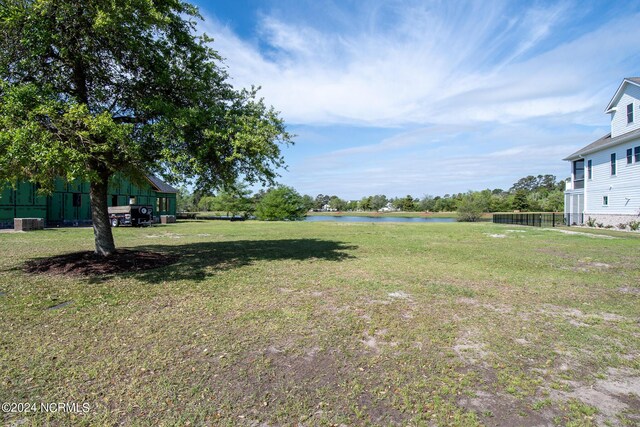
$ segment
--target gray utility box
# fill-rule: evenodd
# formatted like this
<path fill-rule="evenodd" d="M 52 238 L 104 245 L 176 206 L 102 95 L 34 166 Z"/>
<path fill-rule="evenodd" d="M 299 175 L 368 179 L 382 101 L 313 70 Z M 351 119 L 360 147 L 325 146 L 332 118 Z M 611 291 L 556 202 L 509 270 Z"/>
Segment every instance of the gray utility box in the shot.
<path fill-rule="evenodd" d="M 176 222 L 176 216 L 172 215 L 162 215 L 161 214 L 160 219 L 161 224 L 165 224 L 174 223 Z"/>

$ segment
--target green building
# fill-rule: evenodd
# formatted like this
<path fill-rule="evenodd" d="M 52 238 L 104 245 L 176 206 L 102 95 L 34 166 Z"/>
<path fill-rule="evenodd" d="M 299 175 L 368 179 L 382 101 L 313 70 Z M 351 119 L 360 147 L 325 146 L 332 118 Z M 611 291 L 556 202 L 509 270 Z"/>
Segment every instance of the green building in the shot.
<path fill-rule="evenodd" d="M 13 228 L 13 218 L 44 218 L 46 227 L 91 225 L 91 213 L 89 193 L 89 183 L 78 180 L 69 183 L 62 179 L 56 179 L 54 193 L 45 196 L 38 194 L 35 184 L 28 182 L 20 182 L 15 189 L 9 184 L 0 189 L 0 228 Z M 154 215 L 158 220 L 160 215 L 176 215 L 176 189 L 154 176 L 148 175 L 144 184 L 136 184 L 123 176 L 114 176 L 110 181 L 108 196 L 108 206 L 122 206 L 130 204 L 143 205 L 151 205 L 154 209 Z"/>

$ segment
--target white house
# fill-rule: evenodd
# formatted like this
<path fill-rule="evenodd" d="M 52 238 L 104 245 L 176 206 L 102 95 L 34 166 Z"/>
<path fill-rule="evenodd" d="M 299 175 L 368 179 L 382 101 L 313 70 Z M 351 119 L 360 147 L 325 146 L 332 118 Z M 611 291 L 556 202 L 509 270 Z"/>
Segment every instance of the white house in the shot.
<path fill-rule="evenodd" d="M 585 224 L 589 218 L 605 225 L 616 225 L 640 220 L 640 77 L 624 79 L 604 112 L 611 115 L 611 132 L 574 153 L 563 160 L 571 161 L 571 179 L 567 183 L 565 194 L 565 216 L 569 216 L 569 224 Z"/>

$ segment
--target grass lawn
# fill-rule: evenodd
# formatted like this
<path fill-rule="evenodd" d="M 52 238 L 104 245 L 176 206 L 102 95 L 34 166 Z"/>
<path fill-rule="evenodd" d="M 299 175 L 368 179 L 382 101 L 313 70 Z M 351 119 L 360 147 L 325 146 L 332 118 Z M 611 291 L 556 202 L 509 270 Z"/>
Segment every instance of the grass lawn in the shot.
<path fill-rule="evenodd" d="M 179 263 L 159 269 L 110 277 L 77 278 L 27 275 L 20 270 L 25 260 L 92 248 L 92 229 L 63 229 L 24 233 L 0 233 L 0 402 L 72 402 L 89 405 L 86 413 L 53 412 L 1 413 L 4 424 L 52 425 L 366 425 L 638 425 L 640 418 L 640 239 L 636 234 L 608 232 L 609 236 L 564 233 L 553 230 L 479 223 L 283 223 L 195 221 L 143 229 L 119 228 L 114 230 L 118 246 L 180 254 Z"/>

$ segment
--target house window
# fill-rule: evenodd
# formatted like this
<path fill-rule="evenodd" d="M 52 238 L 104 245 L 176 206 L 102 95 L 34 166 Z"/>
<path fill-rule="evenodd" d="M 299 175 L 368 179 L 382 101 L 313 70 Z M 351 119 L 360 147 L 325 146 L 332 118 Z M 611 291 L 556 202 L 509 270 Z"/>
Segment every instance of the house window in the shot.
<path fill-rule="evenodd" d="M 157 210 L 158 212 L 162 211 L 165 212 L 169 210 L 169 202 L 168 198 L 163 197 L 159 197 L 157 200 Z"/>
<path fill-rule="evenodd" d="M 135 205 L 137 200 L 136 197 L 137 196 L 130 196 L 129 199 L 129 205 Z"/>
<path fill-rule="evenodd" d="M 627 164 L 631 164 L 633 160 L 633 150 L 630 148 L 626 150 L 626 152 Z"/>
<path fill-rule="evenodd" d="M 574 184 L 573 188 L 576 189 L 584 188 L 584 160 L 578 160 L 573 163 L 574 171 L 573 169 L 574 180 Z"/>
<path fill-rule="evenodd" d="M 633 123 L 634 120 L 633 115 L 633 103 L 627 105 L 627 124 Z"/>
<path fill-rule="evenodd" d="M 638 146 L 634 148 L 634 152 L 635 162 L 640 162 L 640 146 Z"/>
<path fill-rule="evenodd" d="M 602 201 L 603 206 L 608 206 L 608 196 L 603 196 Z"/>
<path fill-rule="evenodd" d="M 79 193 L 73 193 L 72 196 L 72 206 L 75 207 L 81 207 L 81 199 L 82 201 L 81 194 Z"/>
<path fill-rule="evenodd" d="M 592 179 L 592 160 L 588 160 L 587 163 L 587 175 L 588 179 Z"/>
<path fill-rule="evenodd" d="M 610 166 L 611 176 L 616 175 L 616 153 L 612 153 L 610 159 Z"/>
<path fill-rule="evenodd" d="M 116 195 L 112 195 L 111 200 L 111 206 L 118 206 L 118 196 Z"/>

